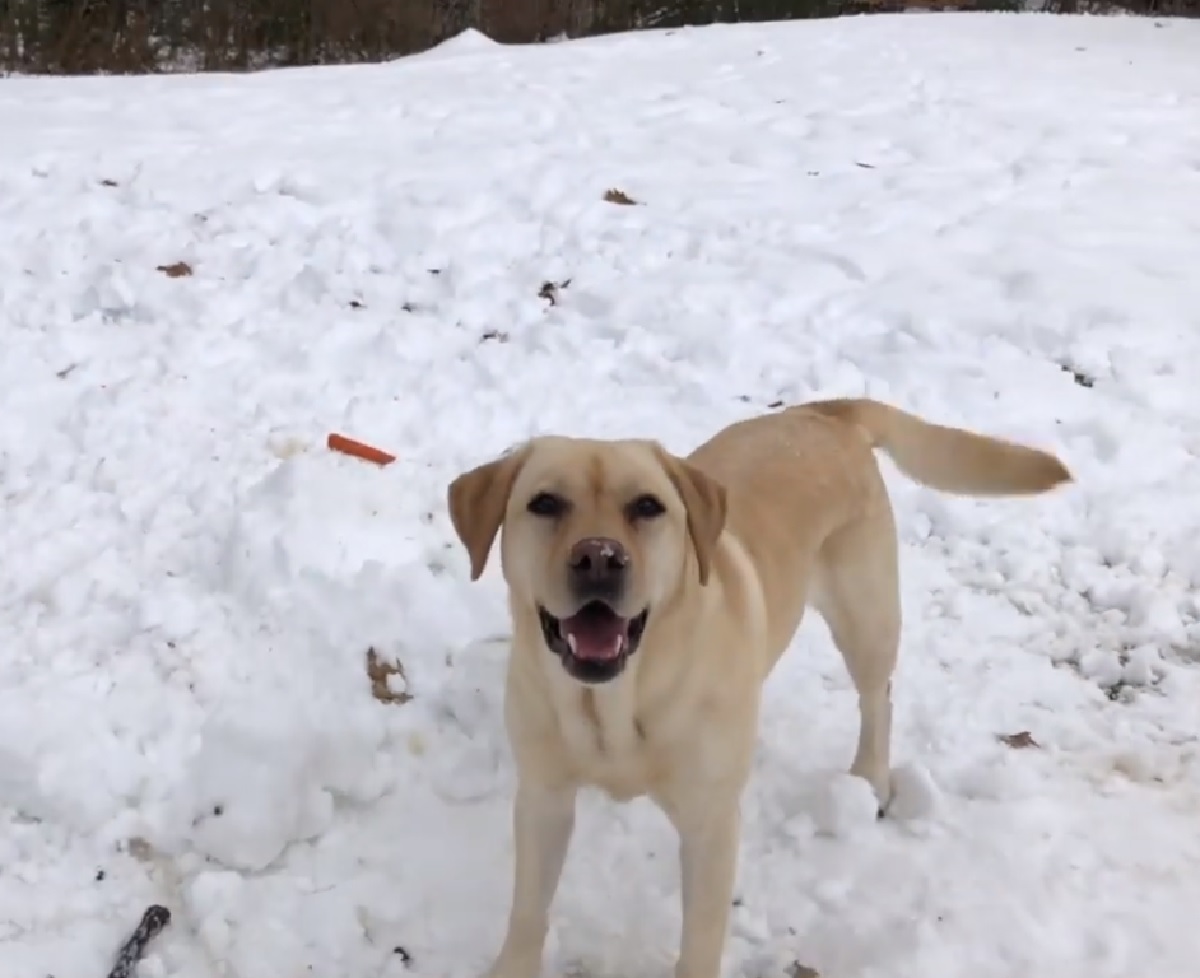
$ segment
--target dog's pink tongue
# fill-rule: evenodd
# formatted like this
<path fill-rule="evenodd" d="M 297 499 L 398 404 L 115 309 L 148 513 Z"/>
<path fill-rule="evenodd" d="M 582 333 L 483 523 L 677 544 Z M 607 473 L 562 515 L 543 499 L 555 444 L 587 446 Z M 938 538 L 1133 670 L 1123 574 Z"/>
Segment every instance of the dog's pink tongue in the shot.
<path fill-rule="evenodd" d="M 623 619 L 615 615 L 600 617 L 583 612 L 562 621 L 561 626 L 564 636 L 570 644 L 573 654 L 580 659 L 603 660 L 616 658 L 622 651 L 625 643 L 627 624 Z"/>

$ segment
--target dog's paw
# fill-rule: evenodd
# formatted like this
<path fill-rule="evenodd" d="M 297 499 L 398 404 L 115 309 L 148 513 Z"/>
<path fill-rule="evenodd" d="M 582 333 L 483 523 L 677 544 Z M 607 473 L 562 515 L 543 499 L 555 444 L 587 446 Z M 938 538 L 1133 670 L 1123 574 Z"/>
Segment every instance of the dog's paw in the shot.
<path fill-rule="evenodd" d="M 541 970 L 541 948 L 526 947 L 518 950 L 504 949 L 482 978 L 539 978 Z"/>
<path fill-rule="evenodd" d="M 525 966 L 518 965 L 514 962 L 502 962 L 498 961 L 480 978 L 539 978 L 540 967 L 535 967 L 531 970 Z"/>

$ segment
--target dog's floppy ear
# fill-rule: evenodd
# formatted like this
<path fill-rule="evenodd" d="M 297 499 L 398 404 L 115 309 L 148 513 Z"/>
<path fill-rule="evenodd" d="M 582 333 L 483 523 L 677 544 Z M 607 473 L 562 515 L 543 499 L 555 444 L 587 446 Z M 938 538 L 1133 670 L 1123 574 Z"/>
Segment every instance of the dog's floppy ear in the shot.
<path fill-rule="evenodd" d="M 689 463 L 656 446 L 664 468 L 685 506 L 688 530 L 697 557 L 700 585 L 707 584 L 714 552 L 726 520 L 726 490 L 722 484 Z"/>
<path fill-rule="evenodd" d="M 456 533 L 469 554 L 471 567 L 471 581 L 477 580 L 483 572 L 496 536 L 501 526 L 515 479 L 527 456 L 527 448 L 521 448 L 464 473 L 451 482 L 446 493 L 450 517 Z"/>

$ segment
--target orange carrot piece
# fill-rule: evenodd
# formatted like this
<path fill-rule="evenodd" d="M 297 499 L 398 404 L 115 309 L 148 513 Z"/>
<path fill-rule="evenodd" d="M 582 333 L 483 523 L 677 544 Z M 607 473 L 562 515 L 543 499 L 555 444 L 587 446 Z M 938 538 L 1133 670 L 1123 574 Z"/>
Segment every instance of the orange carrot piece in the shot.
<path fill-rule="evenodd" d="M 331 450 L 385 467 L 396 460 L 395 456 L 384 451 L 362 442 L 337 433 L 329 433 L 326 446 Z"/>

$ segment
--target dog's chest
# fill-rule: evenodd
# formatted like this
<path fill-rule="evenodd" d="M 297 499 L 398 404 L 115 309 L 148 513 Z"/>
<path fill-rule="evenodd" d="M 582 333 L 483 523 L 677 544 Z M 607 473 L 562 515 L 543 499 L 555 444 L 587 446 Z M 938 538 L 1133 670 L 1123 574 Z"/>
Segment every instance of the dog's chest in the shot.
<path fill-rule="evenodd" d="M 574 707 L 559 714 L 562 745 L 569 764 L 579 781 L 598 787 L 617 800 L 623 801 L 651 792 L 665 767 L 662 744 L 636 715 L 631 704 L 597 695 L 593 691 L 584 689 Z"/>

